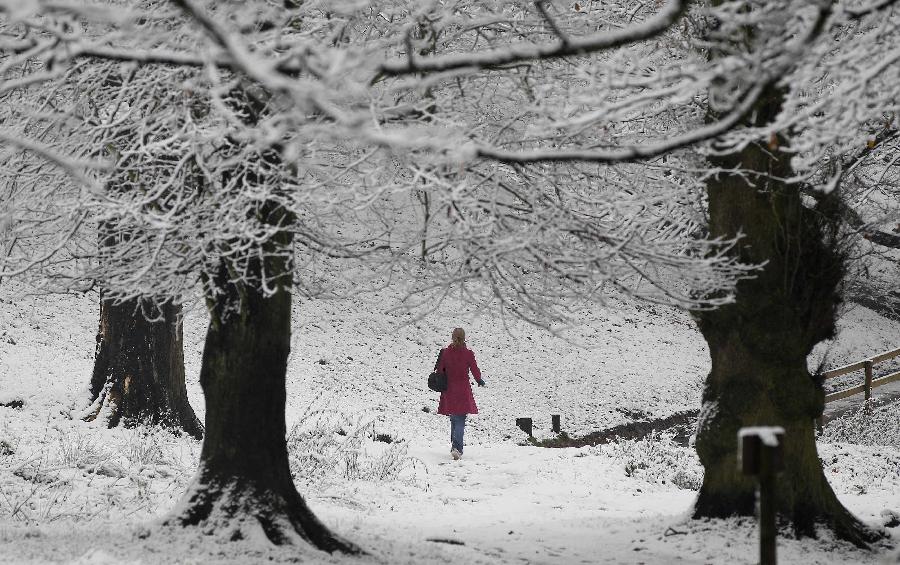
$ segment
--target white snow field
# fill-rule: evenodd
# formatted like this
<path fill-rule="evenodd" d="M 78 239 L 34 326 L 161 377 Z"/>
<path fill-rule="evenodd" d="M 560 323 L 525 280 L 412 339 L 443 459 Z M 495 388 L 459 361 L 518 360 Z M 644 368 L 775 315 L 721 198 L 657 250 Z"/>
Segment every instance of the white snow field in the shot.
<path fill-rule="evenodd" d="M 376 293 L 361 299 L 297 301 L 288 379 L 289 444 L 298 487 L 322 521 L 369 552 L 363 557 L 332 556 L 306 547 L 274 547 L 259 536 L 231 543 L 224 532 L 175 531 L 158 526 L 159 519 L 176 506 L 195 469 L 200 442 L 154 430 L 105 428 L 79 420 L 86 407 L 98 311 L 97 295 L 0 298 L 0 405 L 21 399 L 22 407 L 0 407 L 0 563 L 138 564 L 175 563 L 545 563 L 756 563 L 757 528 L 753 520 L 691 521 L 686 518 L 703 472 L 692 449 L 659 436 L 586 448 L 546 449 L 519 445 L 526 438 L 514 425 L 515 416 L 533 416 L 538 437 L 550 437 L 550 414 L 562 414 L 563 429 L 575 435 L 643 418 L 657 418 L 697 408 L 709 358 L 702 339 L 685 313 L 618 300 L 584 318 L 563 340 L 520 322 L 455 310 L 450 302 L 424 320 L 380 313 L 394 297 Z M 900 442 L 885 445 L 819 444 L 826 471 L 840 499 L 864 521 L 880 527 L 884 511 L 900 511 Z M 481 414 L 470 418 L 463 460 L 450 460 L 447 419 L 434 414 L 438 397 L 424 386 L 438 349 L 457 325 L 465 327 L 489 387 L 475 390 Z M 816 367 L 824 354 L 836 364 L 900 344 L 900 325 L 860 307 L 845 314 L 837 340 L 820 348 L 809 362 Z M 819 539 L 778 539 L 782 563 L 895 563 L 894 550 L 886 546 L 866 552 L 822 534 Z M 197 378 L 206 319 L 193 313 L 187 318 L 185 346 L 190 401 L 202 419 L 203 401 Z"/>

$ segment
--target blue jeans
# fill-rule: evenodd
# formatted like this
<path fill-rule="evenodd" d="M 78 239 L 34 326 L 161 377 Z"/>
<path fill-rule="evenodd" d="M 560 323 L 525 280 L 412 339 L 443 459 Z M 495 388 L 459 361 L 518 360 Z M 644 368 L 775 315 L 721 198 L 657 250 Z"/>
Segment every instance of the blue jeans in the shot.
<path fill-rule="evenodd" d="M 455 414 L 449 416 L 451 425 L 451 448 L 458 450 L 461 454 L 463 451 L 463 442 L 466 414 Z"/>

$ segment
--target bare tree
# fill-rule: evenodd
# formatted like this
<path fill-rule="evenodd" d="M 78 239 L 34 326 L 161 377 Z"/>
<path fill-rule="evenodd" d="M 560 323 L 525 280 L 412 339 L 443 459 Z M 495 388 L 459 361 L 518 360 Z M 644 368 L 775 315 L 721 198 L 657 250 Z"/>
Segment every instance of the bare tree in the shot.
<path fill-rule="evenodd" d="M 161 425 L 172 430 L 185 432 L 198 439 L 202 438 L 203 428 L 187 399 L 183 347 L 182 306 L 174 301 L 156 300 L 138 297 L 121 300 L 107 298 L 102 287 L 100 293 L 100 318 L 94 367 L 91 382 L 92 404 L 85 419 L 89 421 L 100 418 L 110 427 L 123 423 L 128 426 L 137 423 Z M 106 74 L 92 73 L 95 78 L 102 76 L 102 87 L 93 90 L 90 101 L 94 108 L 86 121 L 106 130 L 103 141 L 96 144 L 98 156 L 109 155 L 116 159 L 115 168 L 119 171 L 105 182 L 104 193 L 142 191 L 148 171 L 131 166 L 134 159 L 122 156 L 119 150 L 135 147 L 135 131 L 127 124 L 116 124 L 116 118 L 126 111 L 148 113 L 156 111 L 157 93 L 146 90 L 139 92 L 144 98 L 144 107 L 134 98 L 135 92 L 124 89 L 126 80 L 113 66 L 105 65 Z M 102 263 L 115 248 L 128 244 L 130 233 L 115 230 L 113 221 L 100 222 L 98 229 L 98 260 Z M 168 191 L 163 190 L 151 204 L 160 211 L 167 209 Z M 177 157 L 170 156 L 169 160 L 179 161 Z"/>

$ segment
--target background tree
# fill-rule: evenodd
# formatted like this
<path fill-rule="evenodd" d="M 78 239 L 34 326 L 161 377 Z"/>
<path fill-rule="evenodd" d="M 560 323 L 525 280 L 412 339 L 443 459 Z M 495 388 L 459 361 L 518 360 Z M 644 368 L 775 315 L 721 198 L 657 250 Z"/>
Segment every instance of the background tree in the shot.
<path fill-rule="evenodd" d="M 39 89 L 8 92 L 3 110 L 4 136 L 17 138 L 3 145 L 3 195 L 0 214 L 7 244 L 2 254 L 11 272 L 33 289 L 49 292 L 86 291 L 99 286 L 101 298 L 95 362 L 90 388 L 92 404 L 84 418 L 90 421 L 100 417 L 108 426 L 142 423 L 161 425 L 201 438 L 202 428 L 187 399 L 182 346 L 181 307 L 170 300 L 156 302 L 135 298 L 120 301 L 106 296 L 102 283 L 87 270 L 86 258 L 112 253 L 126 234 L 110 232 L 108 220 L 87 221 L 89 214 L 84 208 L 84 186 L 96 191 L 127 190 L 137 172 L 118 162 L 121 172 L 104 185 L 88 176 L 88 170 L 100 166 L 102 157 L 110 155 L 115 147 L 129 143 L 130 132 L 112 116 L 125 110 L 152 113 L 157 92 L 144 91 L 148 98 L 135 101 L 132 90 L 123 87 L 122 75 L 116 66 L 95 61 L 88 80 L 81 82 L 82 70 L 59 67 L 52 73 L 38 73 Z M 8 72 L 30 78 L 29 53 L 5 56 Z M 78 119 L 85 127 L 72 132 L 65 121 Z M 83 181 L 82 186 L 72 185 L 71 178 Z"/>
<path fill-rule="evenodd" d="M 85 420 L 101 418 L 111 427 L 123 422 L 127 425 L 138 423 L 161 425 L 173 430 L 183 431 L 200 440 L 204 429 L 188 401 L 185 380 L 183 343 L 182 306 L 174 302 L 137 297 L 124 300 L 108 299 L 100 289 L 100 315 L 95 362 L 91 379 L 92 403 Z M 116 125 L 116 118 L 126 112 L 144 115 L 159 112 L 159 101 L 167 99 L 165 93 L 144 89 L 128 89 L 116 65 L 98 65 L 104 73 L 102 87 L 91 92 L 91 109 L 82 116 L 85 121 L 104 130 L 103 137 L 92 144 L 102 154 L 110 154 L 118 160 L 113 164 L 117 172 L 105 183 L 105 193 L 142 191 L 141 183 L 153 173 L 141 161 L 122 156 L 118 148 L 133 151 L 137 144 L 128 123 Z M 111 221 L 99 223 L 99 261 L 108 260 L 107 253 L 128 243 L 131 234 L 110 229 Z M 168 206 L 164 192 L 151 203 L 160 212 Z M 168 160 L 178 162 L 178 157 L 170 156 Z M 95 78 L 101 73 L 91 73 Z"/>
<path fill-rule="evenodd" d="M 177 431 L 183 431 L 200 440 L 203 434 L 203 428 L 188 401 L 185 380 L 181 307 L 170 302 L 159 305 L 151 301 L 133 299 L 118 303 L 114 300 L 103 299 L 101 292 L 100 318 L 94 367 L 91 379 L 92 404 L 85 419 L 89 421 L 102 417 L 110 428 L 122 423 L 129 425 L 139 423 L 158 425 Z"/>

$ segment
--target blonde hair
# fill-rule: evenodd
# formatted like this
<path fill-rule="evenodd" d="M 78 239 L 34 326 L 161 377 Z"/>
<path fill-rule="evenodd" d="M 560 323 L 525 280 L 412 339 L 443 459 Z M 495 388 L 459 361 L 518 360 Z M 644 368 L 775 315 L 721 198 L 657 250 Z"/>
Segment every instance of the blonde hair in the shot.
<path fill-rule="evenodd" d="M 465 347 L 465 331 L 461 328 L 455 328 L 452 332 L 452 341 L 451 345 L 458 348 L 461 347 Z"/>

